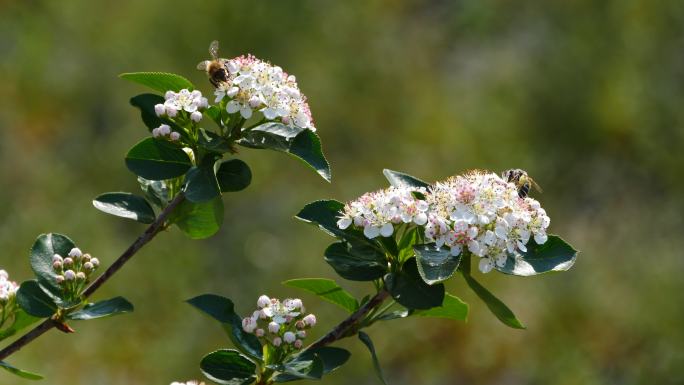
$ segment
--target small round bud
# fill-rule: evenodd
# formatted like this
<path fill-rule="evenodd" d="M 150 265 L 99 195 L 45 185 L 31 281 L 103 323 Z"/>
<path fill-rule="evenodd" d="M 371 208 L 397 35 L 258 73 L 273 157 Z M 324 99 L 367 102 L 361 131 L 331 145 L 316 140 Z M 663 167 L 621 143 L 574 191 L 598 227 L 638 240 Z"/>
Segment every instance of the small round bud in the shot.
<path fill-rule="evenodd" d="M 253 318 L 249 317 L 242 319 L 242 326 L 244 331 L 248 333 L 253 333 L 257 326 L 256 322 Z"/>
<path fill-rule="evenodd" d="M 191 113 L 190 118 L 193 122 L 198 122 L 202 120 L 202 113 L 199 111 L 195 111 Z"/>
<path fill-rule="evenodd" d="M 166 124 L 163 124 L 158 127 L 160 135 L 164 135 L 162 136 L 169 135 L 171 131 L 171 130 L 170 126 Z"/>
<path fill-rule="evenodd" d="M 85 262 L 83 266 L 84 269 L 89 272 L 95 269 L 92 263 L 90 262 Z"/>
<path fill-rule="evenodd" d="M 64 277 L 66 281 L 71 281 L 75 279 L 76 277 L 76 273 L 72 270 L 68 270 L 64 272 Z"/>
<path fill-rule="evenodd" d="M 198 105 L 199 108 L 207 108 L 209 104 L 208 101 L 209 100 L 205 97 L 202 97 L 199 102 Z"/>
<path fill-rule="evenodd" d="M 76 273 L 76 279 L 79 280 L 84 281 L 86 278 L 86 276 L 84 272 L 80 272 Z"/>
<path fill-rule="evenodd" d="M 263 337 L 265 333 L 264 329 L 258 328 L 260 329 L 256 329 L 255 334 L 258 337 Z"/>
<path fill-rule="evenodd" d="M 179 133 L 174 131 L 175 132 L 171 132 L 169 136 L 172 141 L 178 141 L 180 139 L 180 135 Z"/>
<path fill-rule="evenodd" d="M 270 322 L 268 326 L 269 333 L 270 332 L 275 334 L 280 330 L 280 326 L 278 323 L 274 322 Z"/>
<path fill-rule="evenodd" d="M 86 253 L 87 254 L 83 254 L 82 259 L 83 262 L 89 262 L 92 258 L 92 256 L 90 254 Z"/>
<path fill-rule="evenodd" d="M 53 262 L 53 269 L 56 271 L 60 271 L 62 268 L 62 262 L 58 261 L 54 261 L 56 262 Z"/>
<path fill-rule="evenodd" d="M 57 275 L 55 278 L 56 282 L 59 284 L 63 283 L 65 279 L 66 278 L 62 275 Z"/>
<path fill-rule="evenodd" d="M 282 343 L 282 339 L 279 337 L 275 337 L 272 342 L 272 343 L 275 347 L 279 347 Z"/>
<path fill-rule="evenodd" d="M 64 266 L 69 266 L 73 265 L 73 259 L 69 257 L 65 258 L 63 262 Z"/>
<path fill-rule="evenodd" d="M 296 336 L 301 339 L 305 339 L 307 335 L 306 331 L 302 330 L 301 330 L 296 333 Z"/>
<path fill-rule="evenodd" d="M 53 257 L 53 262 L 63 262 L 63 258 L 58 254 L 54 254 Z"/>
<path fill-rule="evenodd" d="M 78 248 L 72 248 L 68 255 L 68 256 L 73 258 L 76 259 L 80 258 L 83 254 L 81 250 Z"/>
<path fill-rule="evenodd" d="M 281 119 L 282 123 L 286 125 L 289 125 L 290 124 L 291 120 L 289 116 L 283 116 Z"/>
<path fill-rule="evenodd" d="M 159 127 L 155 128 L 154 128 L 151 133 L 153 137 L 153 138 L 157 138 L 161 135 L 159 131 Z"/>
<path fill-rule="evenodd" d="M 302 320 L 298 320 L 300 321 L 297 321 L 295 325 L 297 329 L 301 329 L 300 330 L 305 328 L 306 326 L 306 325 Z"/>
<path fill-rule="evenodd" d="M 299 339 L 294 342 L 294 347 L 297 349 L 301 349 L 303 345 L 303 344 L 302 340 L 299 340 Z"/>
<path fill-rule="evenodd" d="M 265 295 L 263 295 L 259 297 L 257 301 L 257 305 L 259 308 L 263 308 L 269 306 L 271 303 L 271 301 L 269 297 Z"/>
<path fill-rule="evenodd" d="M 295 342 L 296 338 L 295 334 L 293 332 L 289 332 L 289 331 L 285 333 L 284 332 L 283 338 L 285 342 L 290 344 L 294 342 Z"/>
<path fill-rule="evenodd" d="M 166 91 L 165 95 L 165 99 L 171 99 L 175 97 L 176 93 L 174 91 L 168 90 L 170 91 Z"/>
<path fill-rule="evenodd" d="M 178 110 L 177 110 L 173 108 L 166 108 L 166 112 L 167 116 L 173 118 L 177 116 Z"/>
<path fill-rule="evenodd" d="M 98 259 L 96 258 L 92 258 L 90 262 L 91 262 L 95 269 L 96 268 L 98 267 L 100 263 Z"/>
<path fill-rule="evenodd" d="M 306 316 L 301 320 L 308 326 L 311 327 L 315 326 L 315 325 L 317 321 L 315 315 L 311 314 L 310 314 Z"/>
<path fill-rule="evenodd" d="M 161 116 L 165 114 L 165 106 L 162 104 L 156 104 L 154 107 L 155 112 L 157 116 Z"/>

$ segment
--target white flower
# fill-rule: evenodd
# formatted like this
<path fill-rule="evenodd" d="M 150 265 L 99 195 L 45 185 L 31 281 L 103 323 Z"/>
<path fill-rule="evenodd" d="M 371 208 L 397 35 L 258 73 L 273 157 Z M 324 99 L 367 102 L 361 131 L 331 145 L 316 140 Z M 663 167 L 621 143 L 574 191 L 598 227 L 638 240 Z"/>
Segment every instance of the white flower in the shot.
<path fill-rule="evenodd" d="M 19 288 L 17 283 L 9 280 L 9 274 L 4 270 L 0 270 L 0 302 L 6 302 L 16 295 L 16 293 Z M 0 305 L 0 313 L 2 313 L 2 308 Z"/>
<path fill-rule="evenodd" d="M 293 343 L 296 339 L 296 335 L 292 332 L 289 331 L 283 334 L 283 340 L 287 343 Z"/>
<path fill-rule="evenodd" d="M 305 316 L 302 321 L 308 326 L 311 327 L 315 326 L 317 321 L 315 316 L 314 314 L 310 314 L 306 316 Z"/>
<path fill-rule="evenodd" d="M 199 110 L 208 107 L 208 100 L 202 96 L 201 92 L 196 90 L 190 91 L 187 89 L 181 89 L 178 93 L 171 91 L 167 91 L 165 95 L 165 101 L 164 105 L 165 113 L 170 117 L 175 117 L 179 111 L 184 111 L 191 114 Z M 155 112 L 157 111 L 157 107 L 155 105 Z"/>
<path fill-rule="evenodd" d="M 259 308 L 263 308 L 270 305 L 271 304 L 271 300 L 268 296 L 264 295 L 263 295 L 259 297 L 257 301 L 257 305 Z"/>
<path fill-rule="evenodd" d="M 190 118 L 192 121 L 197 122 L 201 121 L 202 117 L 203 116 L 201 112 L 197 111 L 195 111 L 191 113 Z"/>

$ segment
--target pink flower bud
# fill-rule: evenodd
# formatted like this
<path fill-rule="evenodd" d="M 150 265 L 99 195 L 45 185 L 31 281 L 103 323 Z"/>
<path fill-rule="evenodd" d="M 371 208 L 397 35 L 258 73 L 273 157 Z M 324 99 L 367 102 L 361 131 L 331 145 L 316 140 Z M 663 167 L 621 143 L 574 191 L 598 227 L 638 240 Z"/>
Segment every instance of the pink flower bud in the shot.
<path fill-rule="evenodd" d="M 57 275 L 55 278 L 56 282 L 59 284 L 63 283 L 65 279 L 65 277 L 61 275 Z"/>
<path fill-rule="evenodd" d="M 278 323 L 274 322 L 270 322 L 268 326 L 269 333 L 270 332 L 275 334 L 280 330 L 280 326 Z"/>
<path fill-rule="evenodd" d="M 282 343 L 282 339 L 279 337 L 277 337 L 273 339 L 272 343 L 275 347 L 279 347 Z"/>
<path fill-rule="evenodd" d="M 301 349 L 303 345 L 303 344 L 302 340 L 299 340 L 299 339 L 294 342 L 294 347 L 297 349 Z"/>
<path fill-rule="evenodd" d="M 198 122 L 202 120 L 202 113 L 198 111 L 194 111 L 190 116 L 190 119 L 195 122 Z"/>
<path fill-rule="evenodd" d="M 255 334 L 258 337 L 263 337 L 265 333 L 264 329 L 258 328 L 260 329 L 256 329 Z"/>
<path fill-rule="evenodd" d="M 308 326 L 312 327 L 315 326 L 315 325 L 317 321 L 315 315 L 311 314 L 305 316 L 302 321 Z"/>
<path fill-rule="evenodd" d="M 92 271 L 94 268 L 93 264 L 90 262 L 85 262 L 83 266 L 86 271 Z"/>
<path fill-rule="evenodd" d="M 81 257 L 82 255 L 82 251 L 78 248 L 72 248 L 70 252 L 69 251 L 68 256 L 76 259 Z"/>
<path fill-rule="evenodd" d="M 298 320 L 300 321 L 297 321 L 295 325 L 297 329 L 303 329 L 307 326 L 306 325 L 302 320 Z"/>
<path fill-rule="evenodd" d="M 53 257 L 53 262 L 63 262 L 63 258 L 58 254 L 54 254 Z"/>
<path fill-rule="evenodd" d="M 165 114 L 165 106 L 162 104 L 156 104 L 154 107 L 155 113 L 157 116 L 161 116 Z"/>
<path fill-rule="evenodd" d="M 64 276 L 65 280 L 70 281 L 74 280 L 76 277 L 76 273 L 72 270 L 67 270 L 66 272 L 65 270 Z"/>
<path fill-rule="evenodd" d="M 172 141 L 176 141 L 180 139 L 180 134 L 177 132 L 171 132 L 169 136 Z"/>
<path fill-rule="evenodd" d="M 92 258 L 90 262 L 91 262 L 95 269 L 96 268 L 98 267 L 100 263 L 98 259 L 96 258 Z"/>
<path fill-rule="evenodd" d="M 293 332 L 289 332 L 289 331 L 285 333 L 284 332 L 283 338 L 285 342 L 290 344 L 294 342 L 295 342 L 296 338 L 295 334 Z"/>
<path fill-rule="evenodd" d="M 263 308 L 269 306 L 271 303 L 271 301 L 269 297 L 265 295 L 263 295 L 259 297 L 257 301 L 257 305 L 259 308 Z"/>
<path fill-rule="evenodd" d="M 86 276 L 84 272 L 80 272 L 76 273 L 76 279 L 79 280 L 85 280 L 86 278 Z"/>
<path fill-rule="evenodd" d="M 65 267 L 66 266 L 71 266 L 73 263 L 73 259 L 69 257 L 68 257 L 66 258 L 65 258 L 63 263 Z"/>

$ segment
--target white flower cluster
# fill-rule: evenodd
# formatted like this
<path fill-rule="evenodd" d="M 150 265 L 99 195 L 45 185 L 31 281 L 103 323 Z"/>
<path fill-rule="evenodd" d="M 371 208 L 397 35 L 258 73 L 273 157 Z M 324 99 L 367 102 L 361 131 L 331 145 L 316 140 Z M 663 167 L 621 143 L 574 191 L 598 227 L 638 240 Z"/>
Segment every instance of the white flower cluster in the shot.
<path fill-rule="evenodd" d="M 426 200 L 415 203 L 416 209 L 428 218 L 414 216 L 413 223 L 422 227 L 426 242 L 434 242 L 438 248 L 446 246 L 455 257 L 465 250 L 480 258 L 479 269 L 486 274 L 496 266 L 503 267 L 509 257 L 514 258 L 527 251 L 527 244 L 532 237 L 538 245 L 545 243 L 548 237 L 546 231 L 550 223 L 550 219 L 538 201 L 530 197 L 520 198 L 515 184 L 505 181 L 498 174 L 481 171 L 473 171 L 464 175 L 453 177 L 443 182 L 438 182 L 425 193 Z M 346 205 L 337 226 L 344 229 L 353 224 L 364 229 L 364 233 L 368 238 L 393 235 L 393 225 L 411 222 L 408 216 L 415 212 L 393 202 L 410 202 L 405 192 L 402 196 L 404 200 L 396 197 L 398 188 L 391 188 L 380 192 L 368 194 Z"/>
<path fill-rule="evenodd" d="M 175 381 L 170 384 L 171 385 L 206 385 L 204 384 L 206 383 L 195 380 L 189 380 L 191 381 L 183 382 L 177 382 Z"/>
<path fill-rule="evenodd" d="M 225 106 L 228 113 L 239 113 L 244 119 L 249 119 L 255 110 L 261 112 L 267 120 L 280 120 L 284 125 L 294 126 L 315 131 L 314 125 L 309 106 L 304 95 L 299 90 L 295 76 L 286 74 L 282 68 L 261 60 L 251 55 L 237 57 L 223 62 L 228 76 L 227 81 L 220 84 L 215 91 L 217 104 L 226 96 L 229 100 Z"/>
<path fill-rule="evenodd" d="M 157 116 L 166 116 L 170 118 L 176 118 L 178 114 L 184 112 L 188 114 L 190 119 L 195 122 L 199 122 L 202 118 L 202 111 L 208 107 L 208 102 L 207 98 L 203 97 L 201 92 L 196 90 L 190 91 L 186 89 L 182 89 L 180 92 L 167 91 L 165 94 L 165 100 L 164 104 L 157 104 L 154 108 Z"/>
<path fill-rule="evenodd" d="M 98 259 L 90 256 L 89 254 L 85 254 L 78 248 L 72 248 L 66 257 L 56 254 L 53 257 L 53 270 L 56 274 L 56 281 L 62 288 L 66 297 L 70 298 L 74 298 L 80 294 L 80 290 L 85 286 L 94 271 L 98 268 L 100 263 Z"/>
<path fill-rule="evenodd" d="M 9 274 L 4 270 L 0 270 L 0 309 L 14 298 L 19 287 L 17 283 L 9 280 Z"/>
<path fill-rule="evenodd" d="M 315 315 L 311 314 L 304 316 L 305 309 L 300 299 L 286 299 L 282 301 L 262 295 L 257 302 L 258 309 L 253 312 L 252 316 L 244 318 L 242 322 L 243 331 L 255 335 L 265 342 L 277 348 L 281 347 L 286 350 L 290 350 L 290 346 L 296 349 L 301 349 L 303 345 L 302 340 L 306 338 L 307 334 L 306 330 L 316 325 L 316 319 Z"/>
<path fill-rule="evenodd" d="M 152 136 L 155 138 L 165 137 L 172 141 L 177 141 L 180 139 L 180 135 L 178 132 L 172 131 L 170 126 L 166 124 L 161 124 L 160 126 L 152 130 Z"/>
<path fill-rule="evenodd" d="M 429 207 L 427 201 L 418 197 L 424 197 L 427 192 L 424 188 L 391 187 L 384 190 L 365 194 L 356 200 L 346 204 L 341 216 L 337 222 L 338 228 L 345 229 L 352 225 L 363 229 L 364 234 L 367 238 L 372 239 L 378 236 L 389 237 L 394 233 L 394 226 L 406 223 L 413 223 L 420 226 L 425 225 L 428 220 L 428 211 Z"/>

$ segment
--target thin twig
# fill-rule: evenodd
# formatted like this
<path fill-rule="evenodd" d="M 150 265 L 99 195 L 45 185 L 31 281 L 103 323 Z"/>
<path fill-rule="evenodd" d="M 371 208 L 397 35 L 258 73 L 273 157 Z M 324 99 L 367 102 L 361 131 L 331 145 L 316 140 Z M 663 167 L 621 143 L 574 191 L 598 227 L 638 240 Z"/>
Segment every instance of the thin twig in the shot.
<path fill-rule="evenodd" d="M 184 194 L 181 192 L 168 204 L 152 224 L 150 224 L 143 234 L 139 236 L 107 270 L 103 273 L 86 288 L 83 293 L 83 299 L 87 298 L 95 292 L 119 270 L 145 245 L 150 241 L 162 230 L 165 223 L 171 213 L 185 198 Z M 5 359 L 52 328 L 58 326 L 60 323 L 52 318 L 48 318 L 8 346 L 0 351 L 0 361 Z"/>

